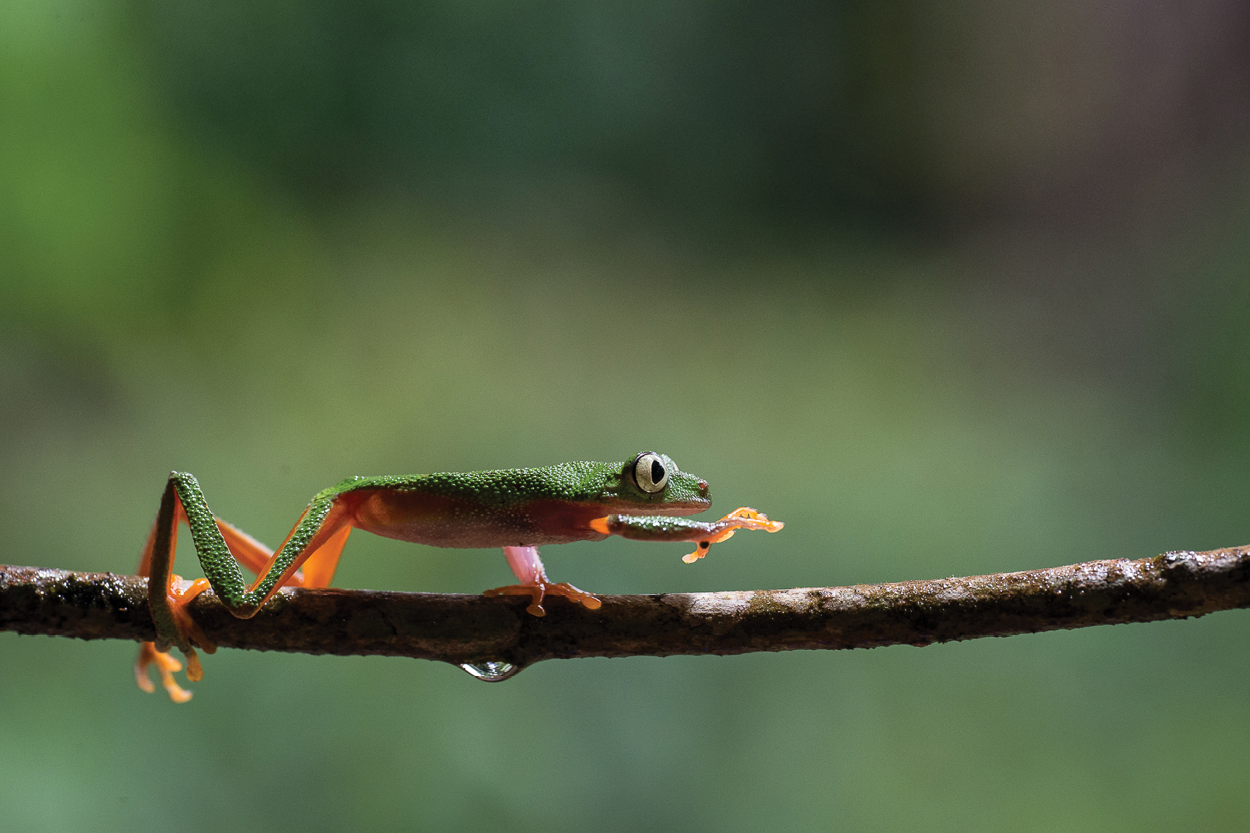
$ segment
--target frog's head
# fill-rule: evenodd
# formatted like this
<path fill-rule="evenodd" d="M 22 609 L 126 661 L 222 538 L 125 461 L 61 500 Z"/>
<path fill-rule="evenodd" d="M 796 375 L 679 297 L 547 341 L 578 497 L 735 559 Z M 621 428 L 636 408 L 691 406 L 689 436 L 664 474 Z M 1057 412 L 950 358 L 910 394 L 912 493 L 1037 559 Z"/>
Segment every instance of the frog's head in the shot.
<path fill-rule="evenodd" d="M 645 450 L 626 463 L 619 472 L 618 482 L 613 489 L 616 498 L 623 504 L 621 511 L 626 513 L 647 514 L 686 515 L 704 511 L 711 506 L 710 490 L 706 481 L 680 470 L 669 456 Z"/>

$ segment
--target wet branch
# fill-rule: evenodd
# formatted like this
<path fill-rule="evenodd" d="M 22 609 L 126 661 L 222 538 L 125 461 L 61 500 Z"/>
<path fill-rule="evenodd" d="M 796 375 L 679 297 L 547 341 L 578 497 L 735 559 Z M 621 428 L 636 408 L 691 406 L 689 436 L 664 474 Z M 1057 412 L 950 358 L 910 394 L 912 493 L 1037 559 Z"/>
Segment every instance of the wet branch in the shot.
<path fill-rule="evenodd" d="M 544 659 L 597 656 L 736 654 L 758 651 L 865 648 L 897 644 L 914 645 L 1102 625 L 1184 618 L 1250 606 L 1250 546 L 1203 552 L 1176 552 L 1140 560 L 1103 560 L 1043 570 L 948 579 L 846 587 L 680 594 L 602 596 L 603 608 L 593 612 L 559 599 L 548 599 L 545 619 L 526 614 L 527 598 L 331 589 L 284 590 L 251 620 L 234 619 L 210 591 L 197 598 L 190 610 L 207 634 L 223 647 L 339 655 L 374 654 L 455 662 L 505 661 L 521 667 Z M 146 603 L 146 578 L 0 565 L 0 630 L 91 639 L 151 640 L 155 634 Z"/>

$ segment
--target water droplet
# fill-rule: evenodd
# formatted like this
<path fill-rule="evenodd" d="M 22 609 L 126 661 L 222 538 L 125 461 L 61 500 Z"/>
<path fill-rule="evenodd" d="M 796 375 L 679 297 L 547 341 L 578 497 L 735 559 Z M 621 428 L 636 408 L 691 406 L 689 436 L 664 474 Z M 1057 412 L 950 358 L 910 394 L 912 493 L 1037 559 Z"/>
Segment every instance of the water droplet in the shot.
<path fill-rule="evenodd" d="M 510 678 L 520 672 L 521 667 L 502 661 L 485 661 L 474 663 L 464 663 L 459 666 L 473 677 L 488 682 L 499 682 Z"/>

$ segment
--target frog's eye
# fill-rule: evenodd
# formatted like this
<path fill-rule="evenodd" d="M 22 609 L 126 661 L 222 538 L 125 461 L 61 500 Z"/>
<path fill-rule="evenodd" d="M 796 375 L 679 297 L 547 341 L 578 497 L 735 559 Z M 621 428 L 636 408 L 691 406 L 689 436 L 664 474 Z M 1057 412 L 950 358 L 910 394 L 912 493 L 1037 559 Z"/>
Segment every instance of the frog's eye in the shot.
<path fill-rule="evenodd" d="M 669 472 L 664 460 L 658 455 L 653 452 L 645 452 L 638 455 L 633 466 L 635 484 L 645 493 L 657 493 L 663 490 L 668 482 Z"/>

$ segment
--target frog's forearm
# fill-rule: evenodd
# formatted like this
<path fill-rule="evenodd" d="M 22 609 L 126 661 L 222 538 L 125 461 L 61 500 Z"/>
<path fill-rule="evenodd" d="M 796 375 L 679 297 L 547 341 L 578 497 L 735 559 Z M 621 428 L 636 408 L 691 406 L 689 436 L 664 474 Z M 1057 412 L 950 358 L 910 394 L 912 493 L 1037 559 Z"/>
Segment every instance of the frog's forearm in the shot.
<path fill-rule="evenodd" d="M 599 519 L 592 523 L 592 528 L 603 533 L 617 535 L 633 540 L 656 541 L 686 541 L 695 542 L 711 539 L 715 542 L 728 537 L 735 529 L 761 529 L 771 532 L 778 531 L 785 525 L 781 522 L 769 520 L 765 515 L 745 506 L 714 522 L 692 521 L 682 517 L 614 515 Z"/>
<path fill-rule="evenodd" d="M 775 533 L 785 525 L 781 522 L 769 520 L 766 515 L 744 506 L 715 522 L 692 521 L 681 517 L 613 515 L 591 521 L 591 527 L 600 533 L 618 535 L 632 540 L 686 542 L 697 542 L 698 548 L 684 559 L 689 563 L 702 557 L 708 550 L 711 544 L 727 540 L 737 529 L 758 529 Z"/>
<path fill-rule="evenodd" d="M 726 524 L 722 521 L 708 522 L 691 520 L 679 517 L 611 515 L 595 523 L 600 531 L 633 540 L 668 542 L 694 542 L 711 537 L 724 530 Z"/>

